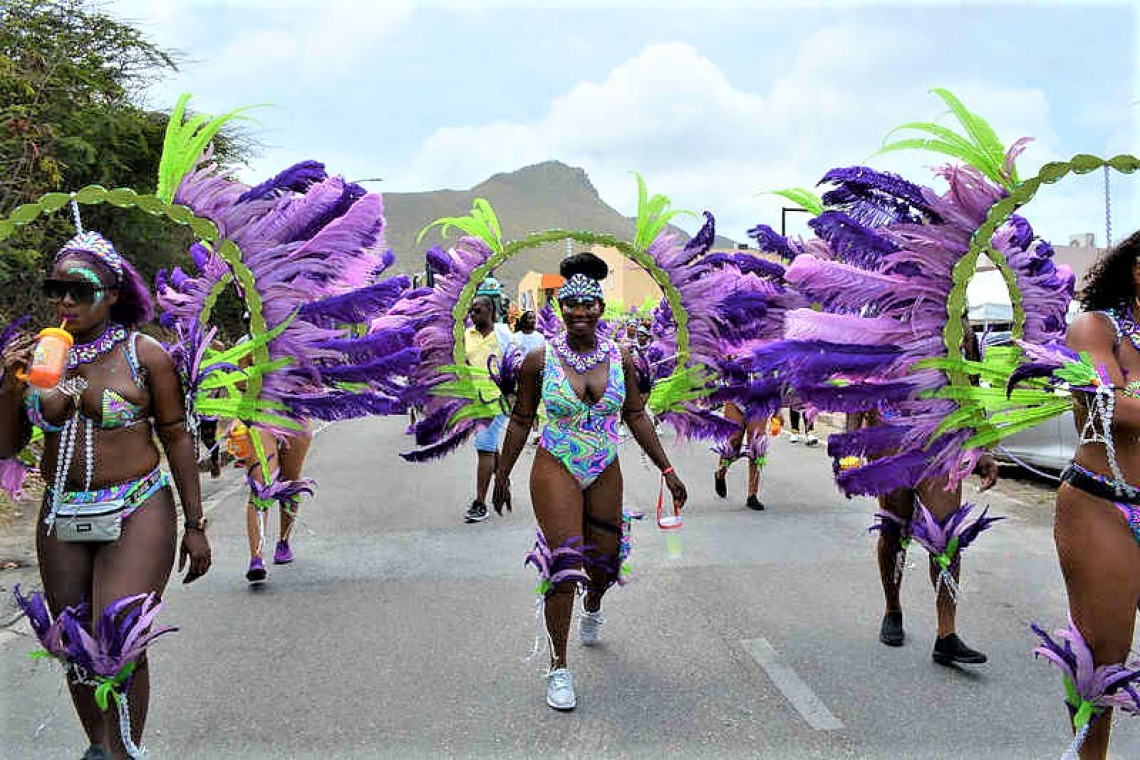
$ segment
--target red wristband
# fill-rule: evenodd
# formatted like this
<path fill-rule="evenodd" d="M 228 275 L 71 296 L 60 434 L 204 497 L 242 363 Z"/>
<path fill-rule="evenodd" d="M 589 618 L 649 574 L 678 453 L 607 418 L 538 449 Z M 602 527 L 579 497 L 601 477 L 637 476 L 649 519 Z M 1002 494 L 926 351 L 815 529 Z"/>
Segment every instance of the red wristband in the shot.
<path fill-rule="evenodd" d="M 674 468 L 670 466 L 664 470 L 660 473 L 664 476 L 666 476 L 675 472 Z"/>

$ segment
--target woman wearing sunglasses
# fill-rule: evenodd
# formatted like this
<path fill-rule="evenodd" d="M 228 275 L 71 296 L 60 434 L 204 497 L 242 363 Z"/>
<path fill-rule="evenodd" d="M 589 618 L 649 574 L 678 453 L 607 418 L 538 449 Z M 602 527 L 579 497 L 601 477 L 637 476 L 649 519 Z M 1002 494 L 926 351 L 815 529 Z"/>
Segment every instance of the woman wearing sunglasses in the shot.
<path fill-rule="evenodd" d="M 529 352 L 522 364 L 518 397 L 510 420 L 495 481 L 493 505 L 497 513 L 510 508 L 509 475 L 527 439 L 540 399 L 548 411 L 530 477 L 531 498 L 539 526 L 539 541 L 528 560 L 539 568 L 544 605 L 545 628 L 550 650 L 550 670 L 547 676 L 547 704 L 560 711 L 576 707 L 574 684 L 567 666 L 567 644 L 577 583 L 585 586 L 579 633 L 584 646 L 596 644 L 602 623 L 601 604 L 606 590 L 619 580 L 623 482 L 617 454 L 619 420 L 625 420 L 634 438 L 661 472 L 678 510 L 687 499 L 685 487 L 671 466 L 643 405 L 630 355 L 611 341 L 599 339 L 596 328 L 605 306 L 600 282 L 608 275 L 608 265 L 589 251 L 562 260 L 560 273 L 568 282 L 557 292 L 566 331 L 543 347 Z"/>
<path fill-rule="evenodd" d="M 172 359 L 161 344 L 135 330 L 153 316 L 150 295 L 138 274 L 99 233 L 85 232 L 71 239 L 56 256 L 51 276 L 44 281 L 44 295 L 75 340 L 68 357 L 66 375 L 55 388 L 43 391 L 20 380 L 31 359 L 31 340 L 13 342 L 3 352 L 3 381 L 0 387 L 0 457 L 12 457 L 27 444 L 34 424 L 46 433 L 40 470 L 47 486 L 39 518 L 36 548 L 48 605 L 57 618 L 64 608 L 90 603 L 93 622 L 118 600 L 140 594 L 162 594 L 172 570 L 178 530 L 174 499 L 152 434 L 160 439 L 183 504 L 185 529 L 179 554 L 179 571 L 190 561 L 183 583 L 195 581 L 209 569 L 211 558 L 203 518 L 193 440 L 187 430 L 183 388 Z M 69 681 L 72 700 L 91 744 L 84 758 L 125 757 L 117 705 L 101 712 L 90 684 L 77 682 L 72 671 Z M 149 670 L 144 654 L 125 684 L 133 744 L 140 745 L 149 701 Z"/>

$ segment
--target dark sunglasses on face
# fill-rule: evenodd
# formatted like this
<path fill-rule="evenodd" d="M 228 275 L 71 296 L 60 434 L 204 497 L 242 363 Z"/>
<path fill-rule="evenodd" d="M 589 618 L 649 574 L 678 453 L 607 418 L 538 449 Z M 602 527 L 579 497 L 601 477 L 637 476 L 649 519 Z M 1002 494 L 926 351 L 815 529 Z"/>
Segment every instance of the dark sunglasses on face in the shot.
<path fill-rule="evenodd" d="M 85 281 L 67 280 L 48 278 L 43 281 L 43 294 L 48 300 L 59 301 L 69 297 L 76 303 L 94 303 L 96 293 L 111 290 L 112 288 L 101 286 L 97 286 L 90 282 Z"/>
<path fill-rule="evenodd" d="M 582 306 L 591 311 L 595 309 L 600 305 L 598 299 L 591 297 L 569 297 L 564 299 L 560 302 L 563 309 L 571 309 L 580 306 Z"/>

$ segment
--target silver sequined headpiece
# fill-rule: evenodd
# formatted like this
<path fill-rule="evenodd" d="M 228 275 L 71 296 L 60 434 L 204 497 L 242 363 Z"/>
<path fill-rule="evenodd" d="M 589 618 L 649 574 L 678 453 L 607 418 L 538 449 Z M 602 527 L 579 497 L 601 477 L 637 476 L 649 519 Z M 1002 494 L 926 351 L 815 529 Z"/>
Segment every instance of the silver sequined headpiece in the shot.
<path fill-rule="evenodd" d="M 599 282 L 581 273 L 576 273 L 558 290 L 558 297 L 560 301 L 570 297 L 585 298 L 594 298 L 598 300 L 603 300 L 603 290 Z"/>

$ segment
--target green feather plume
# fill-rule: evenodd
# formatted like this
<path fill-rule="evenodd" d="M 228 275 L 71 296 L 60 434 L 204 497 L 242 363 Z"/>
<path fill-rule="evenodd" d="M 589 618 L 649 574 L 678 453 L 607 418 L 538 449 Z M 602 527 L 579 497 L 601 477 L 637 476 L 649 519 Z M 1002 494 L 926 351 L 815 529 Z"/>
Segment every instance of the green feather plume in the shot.
<path fill-rule="evenodd" d="M 933 151 L 954 157 L 976 168 L 993 181 L 1010 190 L 1019 184 L 1016 168 L 1011 162 L 1008 173 L 1005 168 L 1007 151 L 991 126 L 980 116 L 970 111 L 949 91 L 937 88 L 931 91 L 943 101 L 961 126 L 962 134 L 932 122 L 909 122 L 890 131 L 884 139 L 884 144 L 875 155 L 902 150 L 916 149 Z M 891 136 L 902 130 L 909 130 L 925 133 L 926 137 L 914 137 L 888 142 Z"/>
<path fill-rule="evenodd" d="M 682 215 L 696 216 L 691 212 L 679 209 L 669 210 L 670 200 L 665 195 L 657 194 L 650 197 L 643 177 L 638 172 L 633 172 L 638 184 L 638 210 L 635 229 L 634 248 L 638 251 L 645 251 L 675 216 Z"/>
<path fill-rule="evenodd" d="M 416 240 L 417 246 L 430 229 L 436 226 L 441 226 L 441 235 L 446 237 L 451 228 L 455 227 L 467 235 L 482 239 L 495 254 L 502 254 L 504 250 L 501 228 L 495 212 L 487 200 L 480 198 L 475 198 L 470 215 L 459 217 L 446 217 L 435 220 L 423 228 L 418 235 Z"/>
<path fill-rule="evenodd" d="M 225 124 L 234 119 L 242 118 L 241 113 L 257 106 L 248 106 L 234 109 L 220 116 L 212 117 L 206 114 L 197 114 L 183 124 L 186 106 L 191 96 L 183 93 L 175 105 L 167 125 L 158 172 L 158 186 L 154 196 L 168 203 L 172 202 L 174 195 L 181 180 L 193 167 L 210 142 Z"/>
<path fill-rule="evenodd" d="M 780 196 L 794 203 L 799 207 L 809 212 L 814 216 L 818 216 L 824 211 L 824 205 L 821 198 L 809 189 L 803 188 L 789 188 L 781 190 L 767 191 L 760 195 L 768 194 Z"/>

